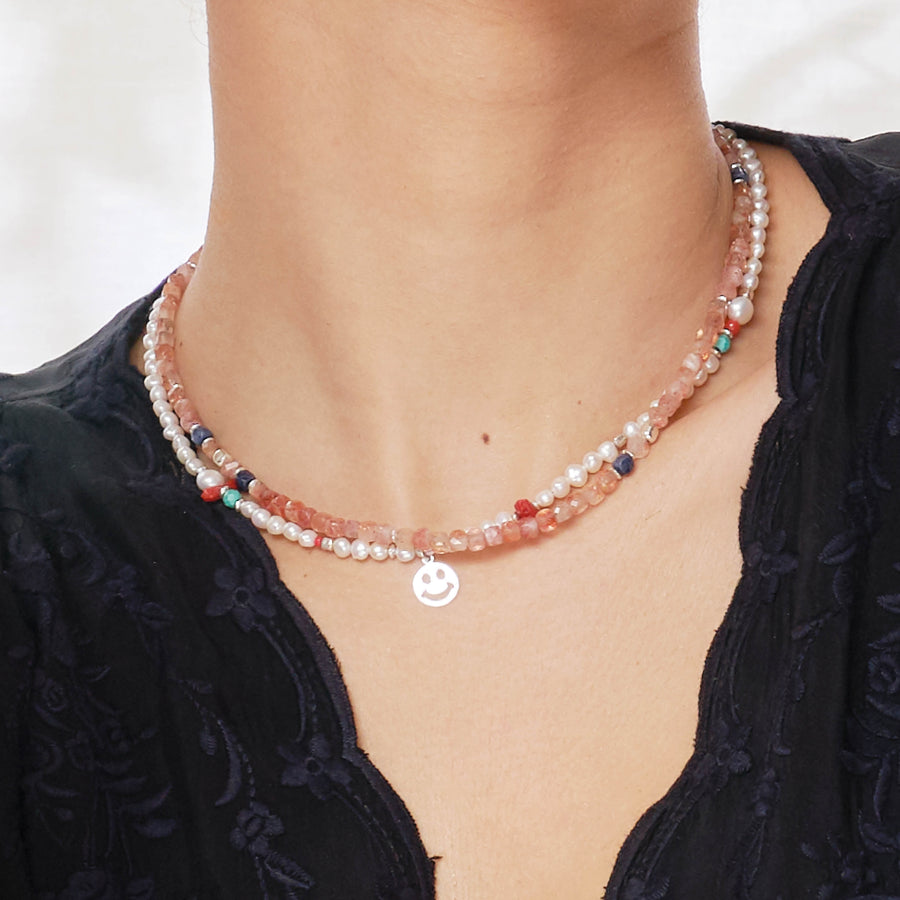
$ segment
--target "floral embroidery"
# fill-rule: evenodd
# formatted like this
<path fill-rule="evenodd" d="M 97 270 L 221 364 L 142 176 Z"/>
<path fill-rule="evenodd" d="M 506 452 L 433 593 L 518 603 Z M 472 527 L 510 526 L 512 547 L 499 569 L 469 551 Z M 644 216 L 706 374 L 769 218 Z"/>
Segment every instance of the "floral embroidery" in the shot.
<path fill-rule="evenodd" d="M 347 787 L 350 782 L 349 768 L 343 760 L 334 755 L 329 741 L 321 734 L 313 735 L 306 746 L 296 744 L 286 747 L 279 748 L 279 753 L 290 764 L 285 767 L 281 779 L 282 784 L 290 786 L 306 786 L 318 799 L 325 799 L 331 794 L 335 786 Z"/>
<path fill-rule="evenodd" d="M 236 570 L 221 568 L 215 572 L 214 581 L 219 590 L 213 594 L 206 608 L 207 615 L 220 616 L 230 613 L 241 628 L 247 633 L 258 626 L 260 617 L 268 619 L 275 615 L 275 607 L 270 595 L 263 590 L 264 584 L 262 572 L 254 568 L 242 573 Z"/>

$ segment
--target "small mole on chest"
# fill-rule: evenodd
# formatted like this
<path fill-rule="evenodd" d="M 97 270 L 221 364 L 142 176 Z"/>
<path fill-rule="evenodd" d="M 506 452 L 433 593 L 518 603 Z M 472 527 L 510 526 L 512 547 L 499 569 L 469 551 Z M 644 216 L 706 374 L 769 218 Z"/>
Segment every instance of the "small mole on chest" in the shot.
<path fill-rule="evenodd" d="M 481 438 L 483 443 L 486 445 L 490 444 L 490 436 L 487 432 L 483 432 Z"/>

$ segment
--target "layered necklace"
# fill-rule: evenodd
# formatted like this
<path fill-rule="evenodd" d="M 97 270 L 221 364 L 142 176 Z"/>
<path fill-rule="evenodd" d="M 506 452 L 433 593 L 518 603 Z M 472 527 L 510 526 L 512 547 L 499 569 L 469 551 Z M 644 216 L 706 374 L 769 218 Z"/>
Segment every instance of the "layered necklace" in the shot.
<path fill-rule="evenodd" d="M 271 489 L 219 444 L 187 396 L 175 360 L 175 329 L 177 310 L 199 260 L 200 250 L 170 275 L 151 309 L 144 338 L 145 385 L 165 436 L 187 473 L 195 480 L 203 502 L 220 503 L 250 520 L 259 529 L 310 550 L 329 553 L 342 560 L 418 562 L 412 581 L 414 595 L 428 607 L 448 605 L 459 593 L 459 577 L 446 560 L 449 555 L 501 546 L 517 547 L 547 535 L 601 503 L 630 477 L 684 401 L 716 373 L 742 327 L 751 320 L 765 246 L 769 208 L 763 168 L 753 149 L 732 130 L 717 124 L 713 128 L 714 139 L 729 166 L 733 187 L 731 238 L 720 282 L 681 364 L 662 393 L 612 437 L 599 443 L 532 497 L 516 500 L 511 509 L 475 526 L 444 531 L 427 528 L 397 528 L 390 524 L 341 517 L 315 508 Z"/>

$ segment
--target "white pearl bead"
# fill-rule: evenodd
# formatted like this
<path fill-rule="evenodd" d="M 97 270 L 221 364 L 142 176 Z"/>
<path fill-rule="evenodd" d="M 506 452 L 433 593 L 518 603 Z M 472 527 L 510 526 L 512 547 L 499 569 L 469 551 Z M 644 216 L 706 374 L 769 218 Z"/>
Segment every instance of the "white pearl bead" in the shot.
<path fill-rule="evenodd" d="M 201 491 L 212 487 L 216 487 L 225 484 L 225 479 L 220 472 L 213 469 L 205 468 L 196 476 L 196 482 L 197 486 Z"/>
<path fill-rule="evenodd" d="M 623 433 L 627 439 L 633 439 L 641 436 L 641 431 L 640 427 L 636 421 L 628 421 L 623 427 Z"/>
<path fill-rule="evenodd" d="M 764 227 L 755 227 L 751 229 L 751 242 L 765 244 L 766 240 L 766 231 Z"/>
<path fill-rule="evenodd" d="M 498 525 L 502 525 L 509 521 L 513 520 L 514 516 L 507 512 L 501 512 L 496 515 L 494 520 L 494 524 Z"/>
<path fill-rule="evenodd" d="M 170 442 L 174 440 L 176 436 L 184 434 L 179 424 L 165 427 L 162 432 L 164 439 Z"/>
<path fill-rule="evenodd" d="M 764 173 L 762 169 L 754 172 L 749 173 L 751 187 L 756 184 L 764 183 L 765 177 Z"/>
<path fill-rule="evenodd" d="M 748 146 L 746 141 L 741 138 L 736 138 L 731 140 L 732 148 L 736 154 L 740 154 Z"/>
<path fill-rule="evenodd" d="M 765 243 L 752 243 L 751 246 L 751 255 L 753 258 L 760 259 L 764 256 L 765 252 Z"/>
<path fill-rule="evenodd" d="M 302 530 L 296 523 L 288 522 L 284 525 L 283 536 L 290 541 L 299 542 Z"/>
<path fill-rule="evenodd" d="M 643 412 L 635 419 L 643 434 L 643 429 L 650 424 L 650 412 Z"/>
<path fill-rule="evenodd" d="M 300 545 L 308 549 L 314 548 L 317 537 L 317 533 L 309 528 L 301 531 L 299 539 Z"/>
<path fill-rule="evenodd" d="M 149 390 L 162 385 L 162 378 L 157 373 L 152 375 L 147 375 L 144 379 L 144 387 Z"/>
<path fill-rule="evenodd" d="M 188 460 L 184 465 L 185 471 L 192 476 L 196 476 L 204 468 L 200 460 L 195 457 Z"/>
<path fill-rule="evenodd" d="M 151 360 L 144 363 L 144 370 L 147 376 L 158 376 L 158 365 L 155 360 Z"/>
<path fill-rule="evenodd" d="M 167 402 L 168 400 L 168 395 L 164 388 L 159 384 L 153 386 L 149 391 L 149 397 L 152 402 L 162 401 Z"/>
<path fill-rule="evenodd" d="M 748 272 L 743 278 L 742 285 L 744 290 L 749 293 L 754 292 L 758 287 L 759 283 L 759 279 L 757 275 Z"/>
<path fill-rule="evenodd" d="M 750 190 L 751 198 L 755 201 L 763 199 L 767 197 L 767 186 L 764 184 L 758 184 L 752 186 Z"/>
<path fill-rule="evenodd" d="M 565 478 L 569 485 L 574 488 L 579 488 L 584 486 L 587 482 L 588 476 L 588 472 L 585 466 L 580 464 L 569 464 L 565 471 Z"/>
<path fill-rule="evenodd" d="M 762 269 L 762 265 L 759 260 L 751 256 L 747 261 L 745 268 L 747 273 L 751 273 L 758 276 Z"/>
<path fill-rule="evenodd" d="M 259 505 L 254 501 L 245 499 L 241 501 L 240 510 L 241 514 L 246 518 L 251 518 L 255 512 L 259 509 Z"/>
<path fill-rule="evenodd" d="M 266 528 L 271 517 L 271 513 L 267 510 L 259 506 L 252 514 L 250 518 L 252 522 L 257 528 L 262 529 Z"/>
<path fill-rule="evenodd" d="M 770 206 L 767 200 L 761 199 L 754 202 L 754 209 L 763 212 L 768 213 L 770 210 Z"/>
<path fill-rule="evenodd" d="M 171 426 L 180 426 L 180 422 L 177 416 L 172 412 L 167 412 L 159 416 L 160 424 L 164 429 Z"/>
<path fill-rule="evenodd" d="M 750 222 L 753 227 L 766 228 L 769 224 L 769 217 L 766 212 L 759 210 L 753 210 L 750 215 Z"/>
<path fill-rule="evenodd" d="M 720 361 L 719 357 L 711 353 L 704 363 L 704 367 L 709 374 L 713 374 L 718 371 L 720 365 Z"/>
<path fill-rule="evenodd" d="M 154 348 L 154 343 L 153 338 L 149 335 L 145 334 L 142 339 L 142 343 L 145 348 L 150 349 Z"/>
<path fill-rule="evenodd" d="M 353 541 L 350 547 L 350 552 L 353 558 L 359 561 L 367 559 L 370 553 L 369 546 L 365 541 L 357 539 Z"/>
<path fill-rule="evenodd" d="M 180 448 L 176 451 L 176 457 L 181 464 L 184 465 L 191 459 L 196 457 L 196 455 L 191 448 L 188 446 Z"/>
<path fill-rule="evenodd" d="M 556 498 L 561 499 L 565 498 L 570 493 L 571 486 L 568 480 L 564 476 L 556 477 L 551 484 L 551 490 Z"/>
<path fill-rule="evenodd" d="M 388 548 L 381 544 L 376 543 L 369 546 L 369 556 L 376 561 L 383 561 L 387 559 L 389 555 Z"/>
<path fill-rule="evenodd" d="M 349 557 L 351 553 L 351 545 L 349 540 L 345 537 L 340 537 L 333 540 L 332 549 L 336 556 L 343 559 Z"/>
<path fill-rule="evenodd" d="M 744 325 L 750 322 L 754 314 L 754 307 L 752 302 L 749 297 L 741 295 L 729 302 L 728 309 L 728 316 L 739 324 Z"/>
<path fill-rule="evenodd" d="M 266 524 L 266 530 L 273 535 L 282 535 L 287 523 L 281 516 L 275 515 L 271 515 Z"/>
<path fill-rule="evenodd" d="M 183 433 L 175 435 L 171 442 L 173 449 L 176 453 L 183 448 L 191 449 L 191 445 L 189 440 Z"/>
<path fill-rule="evenodd" d="M 151 304 L 151 310 L 153 314 L 159 309 L 163 302 L 163 298 L 160 294 Z"/>
<path fill-rule="evenodd" d="M 709 373 L 705 367 L 701 367 L 697 372 L 694 377 L 694 384 L 699 387 L 705 384 L 708 379 Z"/>
<path fill-rule="evenodd" d="M 587 471 L 592 474 L 600 470 L 603 463 L 603 458 L 595 451 L 589 451 L 584 457 L 582 462 Z"/>
<path fill-rule="evenodd" d="M 613 441 L 605 441 L 599 445 L 597 451 L 602 458 L 607 462 L 612 463 L 620 454 Z"/>
<path fill-rule="evenodd" d="M 552 491 L 546 489 L 539 492 L 535 498 L 534 503 L 537 508 L 549 508 L 554 502 L 555 498 Z"/>
<path fill-rule="evenodd" d="M 167 400 L 158 400 L 152 403 L 152 408 L 154 413 L 158 418 L 165 414 L 172 412 L 172 408 Z"/>
<path fill-rule="evenodd" d="M 406 549 L 398 549 L 396 555 L 397 560 L 404 563 L 409 563 L 416 559 L 416 555 L 415 551 Z"/>

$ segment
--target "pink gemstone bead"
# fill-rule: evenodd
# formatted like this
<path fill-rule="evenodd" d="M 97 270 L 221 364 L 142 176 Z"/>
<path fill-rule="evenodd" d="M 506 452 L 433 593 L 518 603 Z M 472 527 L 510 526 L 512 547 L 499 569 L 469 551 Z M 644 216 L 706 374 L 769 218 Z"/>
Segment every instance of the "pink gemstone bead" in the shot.
<path fill-rule="evenodd" d="M 583 489 L 579 489 L 568 496 L 567 501 L 573 515 L 577 516 L 581 515 L 588 510 L 590 505 L 584 493 Z"/>
<path fill-rule="evenodd" d="M 272 496 L 274 496 L 274 492 L 269 489 L 261 480 L 256 479 L 249 484 L 248 492 L 251 497 L 261 503 L 265 503 Z"/>
<path fill-rule="evenodd" d="M 330 515 L 324 512 L 317 512 L 312 516 L 311 523 L 312 529 L 321 534 L 325 533 L 330 520 Z"/>
<path fill-rule="evenodd" d="M 431 550 L 437 554 L 442 554 L 450 552 L 449 539 L 449 535 L 444 532 L 437 532 L 432 534 L 431 539 Z"/>
<path fill-rule="evenodd" d="M 521 538 L 521 530 L 519 524 L 515 519 L 502 524 L 500 527 L 502 539 L 504 543 L 513 543 L 518 542 Z"/>
<path fill-rule="evenodd" d="M 360 523 L 356 520 L 345 520 L 343 534 L 348 540 L 352 541 L 357 539 L 359 535 L 359 531 Z"/>
<path fill-rule="evenodd" d="M 612 493 L 618 488 L 620 479 L 611 468 L 604 467 L 597 475 L 597 485 L 602 492 L 607 495 Z"/>
<path fill-rule="evenodd" d="M 668 415 L 657 407 L 654 407 L 649 410 L 650 420 L 651 424 L 660 429 L 664 428 L 667 426 L 669 419 Z"/>
<path fill-rule="evenodd" d="M 343 518 L 331 516 L 329 519 L 325 532 L 326 536 L 335 539 L 342 536 L 345 521 Z"/>
<path fill-rule="evenodd" d="M 572 510 L 567 500 L 556 504 L 553 508 L 553 513 L 557 523 L 562 524 L 569 520 L 573 515 Z"/>
<path fill-rule="evenodd" d="M 547 508 L 538 511 L 535 518 L 538 526 L 541 533 L 549 533 L 555 530 L 558 526 L 556 518 L 552 510 Z"/>
<path fill-rule="evenodd" d="M 648 441 L 641 435 L 637 435 L 629 438 L 627 444 L 628 451 L 637 459 L 644 459 L 649 453 L 650 446 Z"/>
<path fill-rule="evenodd" d="M 286 520 L 295 524 L 300 524 L 299 519 L 299 515 L 305 507 L 300 501 L 290 500 L 285 505 L 284 513 L 283 515 Z"/>
<path fill-rule="evenodd" d="M 365 521 L 358 524 L 358 539 L 370 544 L 375 541 L 376 523 L 372 521 Z"/>
<path fill-rule="evenodd" d="M 413 539 L 413 548 L 418 551 L 426 552 L 429 551 L 431 543 L 431 534 L 427 528 L 419 528 L 414 532 Z"/>
<path fill-rule="evenodd" d="M 528 540 L 532 540 L 539 537 L 540 531 L 536 517 L 530 517 L 522 519 L 518 522 L 522 538 Z"/>
<path fill-rule="evenodd" d="M 657 409 L 666 416 L 671 417 L 677 411 L 681 404 L 681 392 L 678 387 L 673 393 L 671 386 L 659 398 Z"/>
<path fill-rule="evenodd" d="M 468 549 L 472 551 L 482 551 L 486 546 L 486 540 L 483 531 L 479 528 L 471 528 L 466 531 L 467 537 Z"/>
<path fill-rule="evenodd" d="M 306 529 L 311 527 L 313 517 L 316 513 L 315 509 L 311 507 L 304 507 L 297 513 L 297 524 L 302 528 Z"/>
<path fill-rule="evenodd" d="M 274 514 L 285 518 L 286 505 L 288 501 L 286 494 L 274 493 L 274 496 L 270 499 L 266 505 L 268 510 Z"/>
<path fill-rule="evenodd" d="M 460 552 L 468 549 L 468 539 L 465 531 L 458 529 L 451 532 L 449 539 L 451 551 L 456 552 Z"/>
<path fill-rule="evenodd" d="M 599 487 L 595 479 L 591 479 L 582 491 L 590 506 L 596 506 L 600 504 L 606 496 Z"/>
<path fill-rule="evenodd" d="M 492 525 L 483 529 L 485 539 L 488 546 L 500 546 L 503 542 L 503 537 L 499 526 Z"/>
<path fill-rule="evenodd" d="M 219 469 L 224 477 L 229 480 L 234 479 L 238 471 L 242 468 L 240 464 L 237 460 L 232 459 L 221 465 L 223 466 Z"/>
<path fill-rule="evenodd" d="M 393 528 L 388 524 L 380 524 L 375 526 L 375 532 L 374 541 L 384 546 L 387 546 L 391 544 L 393 540 Z"/>
<path fill-rule="evenodd" d="M 399 550 L 413 550 L 413 530 L 408 528 L 405 528 L 396 530 L 395 543 Z"/>
<path fill-rule="evenodd" d="M 737 266 L 729 266 L 724 269 L 717 293 L 726 296 L 729 300 L 734 299 L 737 295 L 737 290 L 743 281 L 743 272 L 741 267 Z"/>

